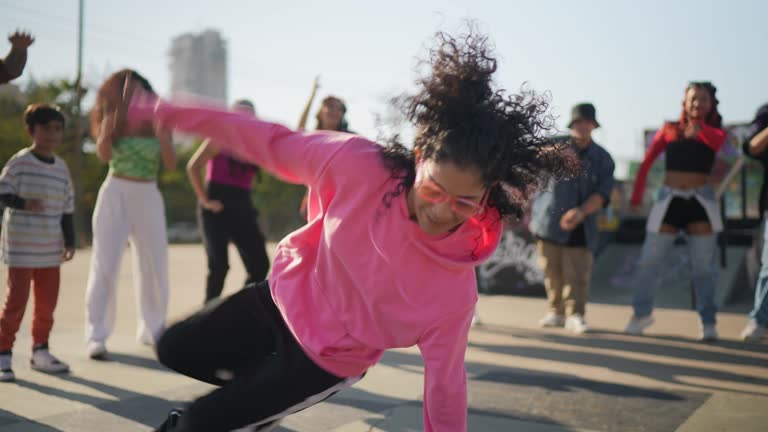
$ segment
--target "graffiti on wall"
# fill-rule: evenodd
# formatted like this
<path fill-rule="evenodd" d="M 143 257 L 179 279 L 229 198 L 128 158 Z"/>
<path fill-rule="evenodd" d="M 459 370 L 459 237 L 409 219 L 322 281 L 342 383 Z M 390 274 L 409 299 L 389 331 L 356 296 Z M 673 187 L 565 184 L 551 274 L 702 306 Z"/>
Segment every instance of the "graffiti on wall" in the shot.
<path fill-rule="evenodd" d="M 504 292 L 526 292 L 543 290 L 544 274 L 539 266 L 535 240 L 527 230 L 506 230 L 503 235 L 499 246 L 494 255 L 478 268 L 478 274 L 481 286 L 487 291 Z"/>

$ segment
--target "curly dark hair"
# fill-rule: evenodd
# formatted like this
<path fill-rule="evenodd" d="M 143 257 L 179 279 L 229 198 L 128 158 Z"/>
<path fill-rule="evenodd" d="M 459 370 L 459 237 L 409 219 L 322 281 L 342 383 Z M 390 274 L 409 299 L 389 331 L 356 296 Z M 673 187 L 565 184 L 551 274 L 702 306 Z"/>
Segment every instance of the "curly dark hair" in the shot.
<path fill-rule="evenodd" d="M 495 89 L 492 77 L 498 66 L 487 37 L 472 28 L 457 39 L 443 32 L 436 33 L 437 46 L 429 51 L 429 60 L 421 62 L 431 66 L 430 73 L 416 81 L 421 90 L 415 94 L 402 96 L 394 100 L 417 130 L 413 150 L 406 148 L 395 136 L 381 152 L 385 164 L 391 171 L 391 177 L 400 180 L 398 187 L 384 197 L 385 205 L 389 206 L 394 198 L 409 190 L 415 182 L 415 161 L 414 151 L 419 150 L 421 158 L 438 162 L 449 161 L 460 167 L 473 167 L 480 170 L 484 184 L 490 188 L 487 205 L 496 209 L 501 217 L 509 215 L 521 216 L 532 193 L 553 178 L 560 178 L 574 174 L 578 163 L 568 142 L 556 141 L 549 138 L 554 128 L 554 119 L 548 112 L 549 94 L 538 95 L 531 90 L 521 89 L 519 94 L 507 95 L 504 89 Z"/>

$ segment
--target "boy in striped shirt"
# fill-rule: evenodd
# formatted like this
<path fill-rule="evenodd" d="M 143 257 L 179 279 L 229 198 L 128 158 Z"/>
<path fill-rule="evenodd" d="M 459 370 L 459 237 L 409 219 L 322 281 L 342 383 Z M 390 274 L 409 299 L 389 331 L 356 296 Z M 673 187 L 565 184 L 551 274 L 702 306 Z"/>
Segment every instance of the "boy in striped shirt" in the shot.
<path fill-rule="evenodd" d="M 32 324 L 33 348 L 31 367 L 36 370 L 52 373 L 66 373 L 70 368 L 51 354 L 48 345 L 59 288 L 61 263 L 74 257 L 74 226 L 73 222 L 74 198 L 72 181 L 66 163 L 52 152 L 62 142 L 64 118 L 58 108 L 45 104 L 34 104 L 27 107 L 23 116 L 27 130 L 32 139 L 32 145 L 18 152 L 8 161 L 0 174 L 0 205 L 6 207 L 0 237 L 0 256 L 8 268 L 6 299 L 0 317 L 0 381 L 12 381 L 16 378 L 11 367 L 12 349 L 16 334 L 20 326 L 32 286 L 35 304 Z"/>

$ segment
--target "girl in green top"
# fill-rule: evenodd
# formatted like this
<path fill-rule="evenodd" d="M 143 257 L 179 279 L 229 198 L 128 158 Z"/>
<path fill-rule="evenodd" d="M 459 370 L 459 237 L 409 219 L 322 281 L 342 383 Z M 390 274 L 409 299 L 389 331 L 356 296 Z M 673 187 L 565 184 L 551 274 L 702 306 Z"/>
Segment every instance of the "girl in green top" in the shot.
<path fill-rule="evenodd" d="M 109 165 L 109 175 L 100 188 L 93 217 L 93 252 L 86 294 L 86 335 L 89 356 L 97 360 L 106 356 L 106 340 L 114 328 L 116 303 L 116 285 L 122 254 L 129 239 L 133 257 L 133 277 L 140 318 L 136 337 L 143 343 L 152 345 L 164 328 L 169 294 L 167 263 L 167 241 L 164 202 L 155 182 L 162 162 L 164 169 L 171 170 L 176 167 L 176 156 L 172 146 L 169 132 L 155 130 L 151 124 L 121 122 L 117 108 L 124 93 L 138 87 L 153 93 L 152 87 L 146 79 L 134 71 L 125 69 L 115 73 L 104 82 L 98 93 L 96 103 L 91 115 L 91 134 L 97 141 L 97 154 L 100 160 Z"/>

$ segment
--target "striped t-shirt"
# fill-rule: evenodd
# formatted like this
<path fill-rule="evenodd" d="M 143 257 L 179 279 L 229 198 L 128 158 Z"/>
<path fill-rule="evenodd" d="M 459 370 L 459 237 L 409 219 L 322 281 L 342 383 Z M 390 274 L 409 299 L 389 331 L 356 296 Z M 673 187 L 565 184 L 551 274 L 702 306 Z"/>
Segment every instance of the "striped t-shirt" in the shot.
<path fill-rule="evenodd" d="M 54 164 L 49 164 L 40 160 L 27 148 L 18 152 L 8 161 L 0 174 L 0 194 L 13 194 L 25 200 L 36 199 L 42 201 L 44 209 L 38 212 L 32 212 L 6 206 L 3 218 L 2 232 L 0 236 L 0 256 L 9 267 L 41 268 L 61 266 L 64 247 L 62 227 L 62 215 L 74 213 L 74 196 L 73 185 L 67 165 L 60 157 L 54 155 Z"/>

